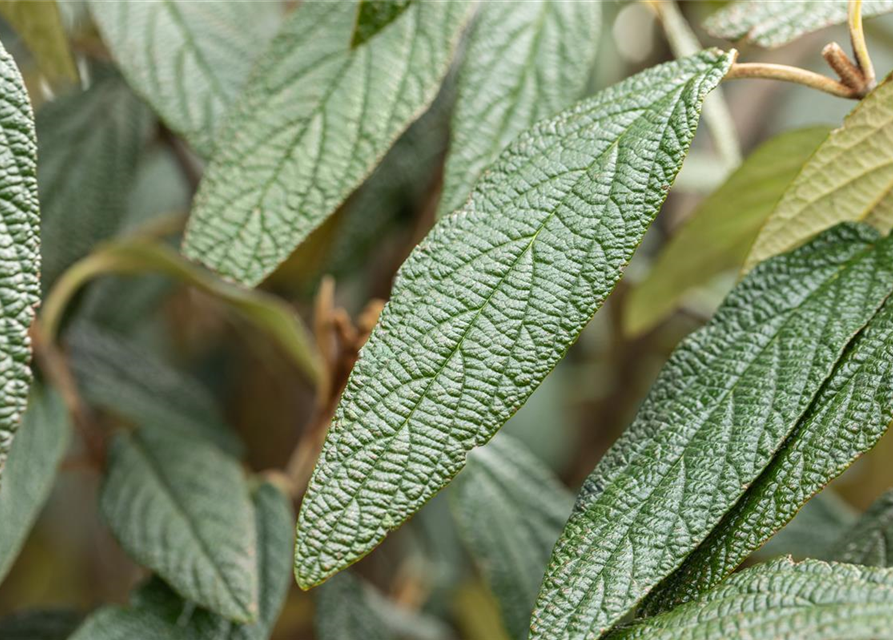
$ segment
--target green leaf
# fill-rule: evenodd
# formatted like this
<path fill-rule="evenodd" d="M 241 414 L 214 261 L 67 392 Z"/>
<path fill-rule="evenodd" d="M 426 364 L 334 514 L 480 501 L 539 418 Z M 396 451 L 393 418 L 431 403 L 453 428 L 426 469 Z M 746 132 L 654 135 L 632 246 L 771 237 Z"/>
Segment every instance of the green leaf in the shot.
<path fill-rule="evenodd" d="M 745 270 L 773 255 L 790 250 L 821 231 L 843 221 L 868 221 L 886 231 L 893 225 L 893 199 L 890 194 L 893 187 L 893 81 L 888 79 L 857 105 L 846 118 L 842 127 L 833 131 L 808 162 L 787 190 L 763 226 L 745 262 Z"/>
<path fill-rule="evenodd" d="M 7 640 L 68 640 L 72 633 L 80 624 L 82 617 L 78 612 L 62 609 L 51 609 L 47 610 L 31 610 L 14 614 L 0 619 L 0 638 Z"/>
<path fill-rule="evenodd" d="M 630 336 L 641 335 L 652 328 L 674 309 L 691 289 L 709 283 L 712 278 L 727 270 L 740 268 L 761 227 L 787 188 L 816 149 L 828 136 L 830 129 L 826 127 L 814 127 L 787 132 L 773 138 L 756 149 L 727 181 L 701 203 L 684 224 L 672 237 L 656 260 L 646 278 L 635 286 L 627 297 L 624 312 L 624 330 Z"/>
<path fill-rule="evenodd" d="M 229 426 L 209 391 L 196 380 L 159 359 L 156 355 L 124 337 L 80 321 L 66 335 L 70 368 L 77 379 L 79 392 L 92 404 L 147 428 L 169 430 L 182 437 L 198 438 L 211 441 L 227 452 L 238 455 L 243 449 L 238 437 Z"/>
<path fill-rule="evenodd" d="M 50 493 L 60 461 L 66 450 L 70 433 L 70 425 L 67 410 L 60 397 L 53 391 L 34 384 L 31 391 L 28 408 L 24 415 L 21 426 L 10 452 L 4 477 L 4 489 L 0 494 L 0 583 L 7 574 L 18 554 Z"/>
<path fill-rule="evenodd" d="M 864 227 L 842 225 L 795 252 L 762 264 L 731 292 L 710 322 L 681 343 L 664 367 L 636 417 L 585 482 L 565 531 L 556 545 L 534 614 L 531 638 L 597 637 L 615 625 L 679 565 L 711 532 L 766 467 L 790 435 L 855 335 L 871 318 L 893 289 L 893 239 L 878 241 L 877 234 Z"/>
<path fill-rule="evenodd" d="M 464 465 L 467 452 L 487 442 L 551 371 L 611 291 L 666 196 L 695 132 L 702 99 L 724 76 L 732 59 L 728 54 L 714 50 L 645 71 L 533 128 L 509 147 L 476 188 L 464 210 L 442 219 L 399 270 L 390 300 L 354 368 L 338 408 L 300 512 L 296 553 L 296 575 L 300 586 L 311 587 L 364 556 L 446 484 Z"/>
<path fill-rule="evenodd" d="M 610 640 L 724 640 L 728 638 L 746 638 L 752 640 L 876 640 L 893 638 L 893 571 L 809 560 L 800 563 L 784 558 L 748 569 L 734 576 L 693 602 L 610 635 Z"/>
<path fill-rule="evenodd" d="M 360 0 L 359 4 L 354 32 L 351 46 L 355 48 L 365 43 L 389 24 L 399 17 L 409 6 L 412 0 Z"/>
<path fill-rule="evenodd" d="M 2 225 L 0 244 L 4 247 L 0 285 L 0 300 L 2 304 L 2 340 L 0 344 L 0 387 L 3 391 L 0 413 L 0 474 L 2 474 L 18 425 L 25 410 L 32 375 L 30 367 L 31 349 L 28 331 L 34 317 L 34 309 L 39 301 L 40 244 L 39 237 L 39 213 L 36 174 L 36 155 L 37 149 L 32 109 L 19 71 L 13 59 L 0 44 L 0 218 Z"/>
<path fill-rule="evenodd" d="M 116 1 L 90 0 L 90 10 L 103 38 L 128 81 L 139 94 L 147 100 L 170 128 L 183 135 L 202 156 L 209 157 L 215 146 L 215 136 L 227 110 L 243 88 L 256 59 L 276 32 L 282 12 L 279 2 L 234 0 L 213 3 L 184 0 L 169 0 L 148 2 L 128 0 Z"/>
<path fill-rule="evenodd" d="M 887 492 L 877 499 L 860 519 L 846 532 L 842 534 L 834 547 L 837 551 L 834 558 L 839 561 L 871 566 L 888 567 L 893 566 L 893 490 Z"/>
<path fill-rule="evenodd" d="M 70 51 L 66 34 L 62 22 L 57 2 L 53 0 L 45 0 L 37 2 L 30 0 L 1 0 L 0 5 L 0 16 L 8 22 L 21 37 L 33 55 L 39 69 L 51 85 L 70 85 L 78 82 L 79 75 Z"/>
<path fill-rule="evenodd" d="M 72 636 L 70 640 L 193 640 L 185 632 L 174 625 L 163 620 L 149 611 L 111 606 L 106 606 L 91 614 Z"/>
<path fill-rule="evenodd" d="M 483 172 L 518 135 L 541 119 L 555 115 L 582 97 L 595 59 L 600 32 L 601 2 L 566 2 L 559 0 L 534 0 L 523 2 L 482 2 L 457 79 L 457 97 L 452 122 L 451 150 L 446 163 L 443 188 L 439 209 L 439 215 L 450 214 L 463 205 Z"/>
<path fill-rule="evenodd" d="M 746 43 L 754 43 L 763 47 L 779 47 L 811 32 L 830 26 L 847 22 L 847 0 L 791 0 L 777 1 L 755 0 L 739 0 L 715 13 L 703 26 L 713 36 L 733 40 L 743 39 Z M 869 17 L 893 11 L 893 0 L 864 0 L 862 11 L 863 17 Z"/>
<path fill-rule="evenodd" d="M 213 446 L 159 431 L 142 430 L 137 433 L 117 435 L 111 449 L 109 467 L 101 489 L 100 508 L 104 518 L 122 546 L 135 560 L 156 572 L 182 596 L 229 619 L 248 623 L 258 617 L 258 578 L 255 558 L 256 528 L 248 490 L 240 466 Z"/>
<path fill-rule="evenodd" d="M 264 55 L 220 136 L 218 148 L 199 189 L 184 243 L 183 253 L 244 284 L 256 284 L 269 274 L 364 181 L 402 131 L 430 105 L 446 72 L 472 4 L 461 0 L 413 3 L 371 39 L 356 48 L 351 47 L 358 2 L 303 2 Z"/>
<path fill-rule="evenodd" d="M 89 252 L 96 243 L 115 234 L 125 214 L 129 190 L 135 176 L 139 156 L 152 131 L 153 120 L 150 112 L 132 93 L 115 72 L 106 67 L 96 67 L 93 82 L 86 91 L 67 95 L 45 104 L 37 114 L 39 153 L 38 177 L 40 182 L 42 279 L 44 295 L 66 268 Z"/>
<path fill-rule="evenodd" d="M 804 504 L 791 521 L 769 539 L 755 554 L 764 559 L 787 555 L 800 559 L 809 558 L 826 560 L 835 559 L 833 551 L 839 548 L 838 540 L 842 533 L 851 527 L 857 518 L 857 514 L 853 508 L 829 488 L 818 494 Z"/>
<path fill-rule="evenodd" d="M 893 386 L 893 361 L 889 356 L 889 346 L 893 340 L 893 301 L 889 300 L 848 347 L 807 412 L 769 465 L 751 485 L 747 492 L 682 567 L 653 598 L 647 607 L 652 611 L 665 609 L 713 586 L 737 567 L 750 554 L 793 518 L 803 504 L 852 464 L 855 459 L 875 445 L 893 419 L 893 399 L 888 392 Z M 893 243 L 889 237 L 878 246 L 877 258 L 886 261 L 888 250 L 881 247 Z"/>
<path fill-rule="evenodd" d="M 507 435 L 500 435 L 485 446 L 470 453 L 466 470 L 458 475 L 451 490 L 451 506 L 461 535 L 500 606 L 505 625 L 513 638 L 526 640 L 529 630 L 529 618 L 552 548 L 571 512 L 574 498 L 546 466 L 524 446 Z"/>

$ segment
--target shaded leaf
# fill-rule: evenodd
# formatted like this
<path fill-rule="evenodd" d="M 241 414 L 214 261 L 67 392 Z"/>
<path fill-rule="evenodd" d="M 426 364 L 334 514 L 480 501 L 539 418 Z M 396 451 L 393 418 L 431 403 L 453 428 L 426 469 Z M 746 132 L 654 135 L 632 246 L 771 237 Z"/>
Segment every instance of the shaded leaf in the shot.
<path fill-rule="evenodd" d="M 229 0 L 225 2 L 198 2 L 187 0 L 114 1 L 90 0 L 90 11 L 106 43 L 128 81 L 138 93 L 148 101 L 171 129 L 183 135 L 202 156 L 209 157 L 215 146 L 215 135 L 230 105 L 242 90 L 256 59 L 276 32 L 282 12 L 280 2 Z"/>
<path fill-rule="evenodd" d="M 16 613 L 0 619 L 0 637 L 4 640 L 67 640 L 79 625 L 83 617 L 77 612 L 63 609 L 51 609 L 49 610 L 33 610 Z"/>
<path fill-rule="evenodd" d="M 506 628 L 514 638 L 526 640 L 529 630 L 529 618 L 552 548 L 571 512 L 573 501 L 571 494 L 554 476 L 549 469 L 524 446 L 507 435 L 500 435 L 485 446 L 472 452 L 469 456 L 467 467 L 456 479 L 451 490 L 451 505 L 460 532 L 471 554 L 499 603 Z"/>
<path fill-rule="evenodd" d="M 400 16 L 409 6 L 412 0 L 360 0 L 352 42 L 351 46 L 355 48 L 363 44 Z"/>
<path fill-rule="evenodd" d="M 147 611 L 113 606 L 105 606 L 91 614 L 72 636 L 70 640 L 192 640 L 182 630 Z"/>
<path fill-rule="evenodd" d="M 662 370 L 634 420 L 586 480 L 566 528 L 555 547 L 532 620 L 533 638 L 597 637 L 615 625 L 684 561 L 721 521 L 774 458 L 829 377 L 847 345 L 893 291 L 893 239 L 878 240 L 876 232 L 854 225 L 835 228 L 801 249 L 761 265 L 731 292 L 709 324 L 682 341 Z M 845 395 L 831 395 L 835 403 Z"/>
<path fill-rule="evenodd" d="M 787 555 L 800 559 L 808 558 L 825 560 L 838 559 L 833 552 L 839 548 L 838 540 L 842 533 L 851 527 L 857 518 L 856 511 L 830 489 L 826 489 L 805 503 L 792 520 L 755 552 L 763 559 Z"/>
<path fill-rule="evenodd" d="M 702 202 L 665 246 L 643 281 L 637 284 L 627 297 L 624 312 L 624 329 L 629 336 L 636 336 L 648 331 L 679 305 L 685 294 L 694 287 L 707 284 L 712 278 L 727 270 L 740 268 L 763 224 L 787 188 L 799 173 L 804 164 L 827 137 L 830 129 L 826 127 L 812 127 L 784 133 L 768 141 L 755 150 L 721 187 Z"/>
<path fill-rule="evenodd" d="M 788 0 L 780 1 L 752 0 L 738 0 L 711 16 L 703 25 L 711 35 L 731 40 L 741 39 L 766 47 L 777 47 L 788 43 L 808 33 L 830 26 L 847 22 L 847 0 Z M 893 0 L 864 0 L 862 11 L 863 18 L 893 11 Z"/>
<path fill-rule="evenodd" d="M 478 185 L 464 210 L 442 219 L 401 268 L 378 325 L 362 351 L 337 410 L 299 515 L 295 573 L 301 586 L 310 587 L 362 557 L 448 483 L 464 465 L 467 452 L 487 442 L 555 366 L 612 289 L 664 199 L 694 134 L 703 97 L 721 80 L 730 63 L 730 55 L 714 50 L 645 71 L 529 131 L 510 146 Z"/>
<path fill-rule="evenodd" d="M 893 82 L 887 80 L 858 104 L 846 118 L 842 127 L 833 131 L 806 164 L 788 188 L 760 231 L 746 259 L 744 269 L 749 270 L 760 261 L 798 246 L 821 231 L 844 221 L 868 221 L 883 230 L 889 230 L 893 224 L 893 202 L 884 205 L 885 200 L 893 200 Z M 886 211 L 889 217 L 878 215 Z"/>
<path fill-rule="evenodd" d="M 12 58 L 0 43 L 0 207 L 2 259 L 2 277 L 0 281 L 0 301 L 2 305 L 2 339 L 0 343 L 0 387 L 3 391 L 0 407 L 0 475 L 3 471 L 18 425 L 25 410 L 32 376 L 30 367 L 31 347 L 28 331 L 34 317 L 34 309 L 39 301 L 40 246 L 39 233 L 39 213 L 36 174 L 36 142 L 32 110 L 21 75 Z"/>
<path fill-rule="evenodd" d="M 461 0 L 413 3 L 371 39 L 356 48 L 351 47 L 358 2 L 346 2 L 306 2 L 297 9 L 259 62 L 257 69 L 219 137 L 218 151 L 204 175 L 184 241 L 184 253 L 230 278 L 252 285 L 268 275 L 363 182 L 402 131 L 431 103 L 446 72 L 472 4 Z"/>
<path fill-rule="evenodd" d="M 53 485 L 59 464 L 66 450 L 70 433 L 70 423 L 66 407 L 57 393 L 34 384 L 29 397 L 29 405 L 9 455 L 3 481 L 4 489 L 0 494 L 0 583 L 4 579 L 19 553 L 47 498 Z"/>
<path fill-rule="evenodd" d="M 835 560 L 870 566 L 889 567 L 893 566 L 893 491 L 888 491 L 875 501 L 862 517 L 846 532 L 842 534 L 834 547 L 837 551 L 835 555 Z"/>
<path fill-rule="evenodd" d="M 66 34 L 62 22 L 57 2 L 53 0 L 34 1 L 30 0 L 1 0 L 0 5 L 0 16 L 10 24 L 21 37 L 33 55 L 39 69 L 52 85 L 78 83 L 79 75 L 70 51 Z"/>
<path fill-rule="evenodd" d="M 893 571 L 809 560 L 800 563 L 784 558 L 751 568 L 731 577 L 718 587 L 706 593 L 693 602 L 610 635 L 611 640 L 647 639 L 652 640 L 717 640 L 735 637 L 756 640 L 832 640 L 843 638 L 850 640 L 877 640 L 893 637 Z"/>
<path fill-rule="evenodd" d="M 446 165 L 439 214 L 449 214 L 463 205 L 483 172 L 518 135 L 541 119 L 552 116 L 569 106 L 582 96 L 593 65 L 599 41 L 601 2 L 566 2 L 559 0 L 533 0 L 522 2 L 482 2 L 457 78 L 457 98 L 452 120 L 452 142 Z"/>
<path fill-rule="evenodd" d="M 258 615 L 258 578 L 254 550 L 256 546 L 256 527 L 248 490 L 240 466 L 213 446 L 158 431 L 142 430 L 138 433 L 117 435 L 111 448 L 109 466 L 101 491 L 100 510 L 120 544 L 135 560 L 156 572 L 182 596 L 229 619 L 241 622 L 253 621 Z"/>

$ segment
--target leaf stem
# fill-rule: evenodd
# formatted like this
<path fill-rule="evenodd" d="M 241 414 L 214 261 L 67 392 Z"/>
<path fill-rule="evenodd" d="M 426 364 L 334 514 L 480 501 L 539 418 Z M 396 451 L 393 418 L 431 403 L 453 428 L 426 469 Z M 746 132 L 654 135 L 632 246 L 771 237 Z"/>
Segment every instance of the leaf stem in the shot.
<path fill-rule="evenodd" d="M 860 92 L 836 80 L 814 72 L 792 66 L 769 63 L 739 63 L 735 62 L 725 77 L 728 80 L 749 78 L 756 79 L 771 79 L 800 84 L 838 97 L 857 100 L 861 97 Z"/>
<path fill-rule="evenodd" d="M 848 24 L 851 41 L 856 63 L 861 71 L 864 82 L 863 95 L 876 86 L 876 74 L 868 50 L 863 27 L 862 14 L 862 0 L 848 0 Z"/>

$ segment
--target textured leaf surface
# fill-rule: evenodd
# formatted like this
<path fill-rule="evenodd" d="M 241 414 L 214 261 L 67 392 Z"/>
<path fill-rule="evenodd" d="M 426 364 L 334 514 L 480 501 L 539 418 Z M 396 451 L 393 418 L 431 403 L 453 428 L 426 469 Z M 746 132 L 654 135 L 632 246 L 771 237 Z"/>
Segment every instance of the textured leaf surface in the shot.
<path fill-rule="evenodd" d="M 457 96 L 453 115 L 451 150 L 447 160 L 439 211 L 441 215 L 452 213 L 464 204 L 481 174 L 518 135 L 541 119 L 555 115 L 582 97 L 596 54 L 600 31 L 601 2 L 564 2 L 560 0 L 534 0 L 523 2 L 486 2 L 481 5 L 457 79 Z"/>
<path fill-rule="evenodd" d="M 506 435 L 500 435 L 485 446 L 470 453 L 466 469 L 457 478 L 451 490 L 451 504 L 458 527 L 468 549 L 488 583 L 500 606 L 504 623 L 513 638 L 526 640 L 529 629 L 529 618 L 553 547 L 561 532 L 573 506 L 573 497 L 544 464 L 519 442 Z"/>
<path fill-rule="evenodd" d="M 858 517 L 858 512 L 829 488 L 824 490 L 804 504 L 793 519 L 756 551 L 759 558 L 766 559 L 782 556 L 791 556 L 795 559 L 806 559 L 837 560 L 833 551 L 839 548 L 838 541 L 841 535 L 853 525 Z"/>
<path fill-rule="evenodd" d="M 732 40 L 742 39 L 766 47 L 777 47 L 788 43 L 808 33 L 828 26 L 847 23 L 847 0 L 738 0 L 718 12 L 705 22 L 704 27 L 711 35 Z M 864 0 L 862 11 L 863 18 L 893 11 L 893 0 Z"/>
<path fill-rule="evenodd" d="M 0 237 L 0 303 L 2 310 L 0 317 L 0 413 L 0 475 L 3 470 L 17 428 L 25 409 L 32 375 L 30 367 L 31 349 L 28 333 L 39 298 L 40 247 L 39 240 L 39 213 L 36 174 L 36 151 L 35 130 L 31 106 L 20 73 L 13 60 L 0 43 L 0 218 L 2 225 Z"/>
<path fill-rule="evenodd" d="M 660 591 L 649 605 L 650 609 L 665 609 L 715 585 L 733 570 L 750 554 L 793 518 L 802 505 L 847 468 L 863 453 L 873 447 L 893 419 L 893 399 L 889 392 L 893 382 L 893 305 L 889 299 L 851 344 L 796 429 L 771 463 L 719 525 Z M 878 258 L 889 263 L 891 249 L 878 250 Z M 882 242 L 888 247 L 892 244 L 889 238 Z"/>
<path fill-rule="evenodd" d="M 814 127 L 784 133 L 763 144 L 750 155 L 732 176 L 699 206 L 665 246 L 646 277 L 629 294 L 624 312 L 625 331 L 632 336 L 642 334 L 652 328 L 674 309 L 692 288 L 709 283 L 711 279 L 726 270 L 740 268 L 763 224 L 787 188 L 799 173 L 803 165 L 827 137 L 830 129 L 825 127 Z"/>
<path fill-rule="evenodd" d="M 487 442 L 551 371 L 610 292 L 663 201 L 691 142 L 704 96 L 721 80 L 730 63 L 730 55 L 714 50 L 643 72 L 530 130 L 504 152 L 460 212 L 442 219 L 401 268 L 390 300 L 354 368 L 338 408 L 301 509 L 296 550 L 296 576 L 304 588 L 317 583 L 365 555 L 452 479 L 464 465 L 467 452 Z"/>
<path fill-rule="evenodd" d="M 72 633 L 80 624 L 82 616 L 75 611 L 50 609 L 51 610 L 32 610 L 13 614 L 0 620 L 0 638 L 7 640 L 68 640 Z"/>
<path fill-rule="evenodd" d="M 68 640 L 192 640 L 182 630 L 158 617 L 151 612 L 134 609 L 128 609 L 116 606 L 106 606 L 92 613 L 87 619 Z"/>
<path fill-rule="evenodd" d="M 795 247 L 821 231 L 843 221 L 868 221 L 884 230 L 889 230 L 893 224 L 893 205 L 891 193 L 893 189 L 893 81 L 887 80 L 867 97 L 847 116 L 842 127 L 833 131 L 803 168 L 766 221 L 752 247 L 745 263 L 745 269 L 749 269 L 762 260 Z"/>
<path fill-rule="evenodd" d="M 40 184 L 42 279 L 45 294 L 60 274 L 75 261 L 88 253 L 95 243 L 114 234 L 125 214 L 128 194 L 136 171 L 139 155 L 151 132 L 153 115 L 132 93 L 117 74 L 107 67 L 93 69 L 93 82 L 86 91 L 63 96 L 44 105 L 37 114 L 39 149 L 38 175 Z"/>
<path fill-rule="evenodd" d="M 70 366 L 77 379 L 79 392 L 92 404 L 147 428 L 170 430 L 183 437 L 198 437 L 212 441 L 227 452 L 238 454 L 242 448 L 239 439 L 226 422 L 213 397 L 197 380 L 165 363 L 152 352 L 121 336 L 80 321 L 66 336 Z"/>
<path fill-rule="evenodd" d="M 282 10 L 278 2 L 234 0 L 223 2 L 198 2 L 187 0 L 114 1 L 90 0 L 90 10 L 103 38 L 128 81 L 139 94 L 149 102 L 171 129 L 183 135 L 202 156 L 209 157 L 214 147 L 215 134 L 228 108 L 241 90 L 257 57 L 275 33 Z"/>
<path fill-rule="evenodd" d="M 397 640 L 397 636 L 390 629 L 383 618 L 379 609 L 368 601 L 374 596 L 369 587 L 349 572 L 345 572 L 318 590 L 316 600 L 315 627 L 319 640 Z"/>
<path fill-rule="evenodd" d="M 744 570 L 693 602 L 672 611 L 611 635 L 611 640 L 724 640 L 728 638 L 746 638 L 752 640 L 875 640 L 893 638 L 893 571 L 817 561 L 794 562 L 786 558 Z"/>
<path fill-rule="evenodd" d="M 306 2 L 297 9 L 261 61 L 220 136 L 218 150 L 201 183 L 184 242 L 184 253 L 231 278 L 255 285 L 277 266 L 359 186 L 385 154 L 396 138 L 433 100 L 446 73 L 472 4 L 461 0 L 442 2 L 415 2 L 366 43 L 351 48 L 358 7 L 357 2 Z"/>
<path fill-rule="evenodd" d="M 872 566 L 889 567 L 893 566 L 893 491 L 888 491 L 875 501 L 862 517 L 846 533 L 842 534 L 834 548 L 836 549 L 835 558 L 840 561 Z"/>
<path fill-rule="evenodd" d="M 135 560 L 156 572 L 182 596 L 235 621 L 253 621 L 258 616 L 258 579 L 255 555 L 256 527 L 248 490 L 239 465 L 212 446 L 157 431 L 142 430 L 138 433 L 118 435 L 111 449 L 109 467 L 101 489 L 100 510 L 121 545 Z"/>
<path fill-rule="evenodd" d="M 709 324 L 682 342 L 664 367 L 636 417 L 585 482 L 564 533 L 556 545 L 532 620 L 533 638 L 597 637 L 615 624 L 680 565 L 722 519 L 773 458 L 797 424 L 852 338 L 869 320 L 893 288 L 893 240 L 876 244 L 877 234 L 864 227 L 846 226 L 834 229 L 798 251 L 763 264 L 731 292 Z"/>
<path fill-rule="evenodd" d="M 47 0 L 39 2 L 28 0 L 3 0 L 0 4 L 0 16 L 12 26 L 27 45 L 44 77 L 52 84 L 72 84 L 79 80 L 78 72 L 72 57 L 56 0 Z"/>
<path fill-rule="evenodd" d="M 4 477 L 4 489 L 0 494 L 0 583 L 5 577 L 18 554 L 51 490 L 59 464 L 68 444 L 70 427 L 67 411 L 60 397 L 55 392 L 33 385 L 29 400 L 29 405 L 10 453 Z"/>

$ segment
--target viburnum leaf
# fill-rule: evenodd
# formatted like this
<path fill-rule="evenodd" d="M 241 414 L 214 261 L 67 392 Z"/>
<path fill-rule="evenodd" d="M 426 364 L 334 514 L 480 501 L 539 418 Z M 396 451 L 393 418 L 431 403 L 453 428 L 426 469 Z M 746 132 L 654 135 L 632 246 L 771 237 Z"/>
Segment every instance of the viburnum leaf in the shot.
<path fill-rule="evenodd" d="M 468 451 L 487 442 L 552 370 L 611 291 L 666 196 L 692 140 L 703 99 L 720 81 L 731 63 L 732 55 L 713 49 L 685 59 L 652 68 L 602 92 L 521 135 L 485 175 L 462 210 L 440 221 L 399 270 L 390 300 L 354 368 L 334 418 L 299 515 L 295 572 L 300 586 L 311 587 L 364 556 L 446 484 L 463 468 Z"/>
<path fill-rule="evenodd" d="M 724 640 L 728 638 L 747 638 L 751 640 L 876 640 L 893 637 L 893 570 L 808 560 L 797 564 L 787 557 L 741 571 L 692 602 L 666 613 L 611 634 L 609 640 Z"/>
<path fill-rule="evenodd" d="M 847 532 L 843 533 L 834 548 L 838 551 L 835 555 L 836 560 L 870 566 L 893 567 L 893 490 L 890 490 L 877 499 L 860 519 Z"/>
<path fill-rule="evenodd" d="M 893 97 L 893 82 L 889 78 L 858 104 L 846 118 L 842 127 L 835 129 L 805 165 L 786 191 L 764 224 L 747 257 L 744 268 L 748 270 L 760 261 L 798 246 L 821 231 L 843 221 L 867 221 L 885 232 L 893 226 Z"/>
<path fill-rule="evenodd" d="M 68 640 L 194 640 L 182 629 L 160 618 L 150 611 L 107 605 L 92 613 Z"/>
<path fill-rule="evenodd" d="M 32 375 L 30 367 L 31 345 L 28 333 L 39 298 L 40 251 L 38 190 L 36 177 L 37 149 L 32 108 L 20 73 L 13 59 L 0 44 L 0 218 L 2 225 L 0 236 L 2 275 L 0 282 L 0 301 L 2 305 L 2 339 L 0 343 L 0 387 L 3 391 L 0 403 L 0 476 L 3 471 L 18 426 L 26 407 Z"/>
<path fill-rule="evenodd" d="M 75 611 L 64 609 L 34 609 L 12 614 L 0 619 L 0 637 L 4 640 L 68 640 L 74 631 L 81 623 L 82 615 Z"/>
<path fill-rule="evenodd" d="M 255 285 L 271 272 L 365 180 L 400 134 L 431 104 L 447 71 L 473 3 L 460 0 L 414 2 L 367 41 L 352 47 L 359 1 L 304 3 L 297 9 L 265 53 L 218 139 L 218 147 L 198 190 L 183 246 L 184 253 L 229 278 Z"/>
<path fill-rule="evenodd" d="M 558 639 L 599 636 L 616 624 L 683 562 L 732 508 L 784 445 L 854 336 L 862 329 L 893 290 L 893 239 L 878 240 L 877 233 L 865 227 L 844 226 L 833 229 L 799 250 L 760 265 L 732 291 L 709 323 L 682 342 L 664 367 L 636 417 L 585 482 L 564 533 L 556 544 L 533 616 L 531 638 Z"/>
<path fill-rule="evenodd" d="M 676 307 L 691 288 L 709 283 L 712 278 L 727 270 L 740 268 L 763 224 L 787 188 L 816 149 L 828 136 L 830 129 L 826 127 L 812 127 L 783 133 L 769 140 L 754 151 L 721 187 L 702 202 L 668 241 L 643 281 L 639 282 L 627 296 L 624 311 L 624 331 L 631 336 L 637 336 L 651 329 Z"/>
<path fill-rule="evenodd" d="M 457 96 L 452 118 L 450 152 L 447 158 L 439 210 L 440 215 L 452 213 L 464 204 L 481 174 L 520 133 L 544 118 L 553 116 L 582 97 L 592 68 L 599 41 L 601 2 L 566 2 L 559 0 L 533 0 L 522 2 L 485 2 L 480 6 L 456 80 Z"/>
<path fill-rule="evenodd" d="M 811 32 L 830 26 L 847 22 L 848 0 L 739 0 L 721 9 L 704 23 L 704 27 L 711 35 L 731 40 L 741 39 L 745 42 L 754 43 L 763 47 L 779 47 Z M 862 8 L 862 17 L 869 17 L 893 11 L 893 0 L 864 0 Z"/>
<path fill-rule="evenodd" d="M 467 467 L 457 477 L 450 490 L 451 506 L 460 534 L 499 604 L 505 625 L 514 639 L 526 640 L 529 630 L 529 618 L 552 548 L 571 512 L 574 498 L 545 465 L 522 444 L 504 433 L 469 455 Z"/>
<path fill-rule="evenodd" d="M 6 575 L 14 562 L 51 490 L 59 464 L 66 450 L 70 433 L 70 424 L 67 409 L 58 394 L 35 383 L 29 396 L 29 405 L 9 455 L 3 481 L 4 490 L 0 492 L 0 583 Z"/>
<path fill-rule="evenodd" d="M 158 430 L 143 429 L 137 432 L 118 434 L 111 449 L 108 470 L 100 493 L 100 511 L 121 545 L 135 560 L 156 572 L 182 596 L 233 621 L 250 623 L 258 617 L 258 577 L 256 557 L 256 524 L 248 490 L 240 465 L 213 446 Z"/>
<path fill-rule="evenodd" d="M 79 75 L 69 47 L 66 33 L 62 23 L 58 3 L 54 0 L 35 2 L 27 0 L 6 0 L 0 3 L 0 16 L 10 24 L 21 37 L 33 55 L 39 69 L 50 84 L 57 86 L 71 85 L 79 80 Z"/>
<path fill-rule="evenodd" d="M 282 13 L 281 3 L 267 1 L 229 0 L 225 2 L 198 2 L 187 0 L 124 1 L 90 0 L 90 12 L 114 58 L 134 90 L 147 100 L 171 129 L 183 135 L 201 156 L 210 157 L 215 145 L 215 135 L 230 105 L 243 88 L 256 59 L 276 32 Z"/>

